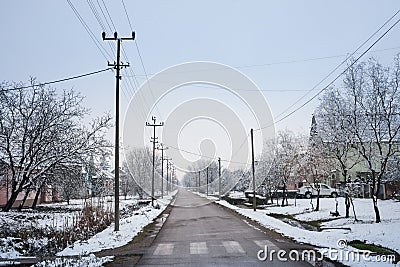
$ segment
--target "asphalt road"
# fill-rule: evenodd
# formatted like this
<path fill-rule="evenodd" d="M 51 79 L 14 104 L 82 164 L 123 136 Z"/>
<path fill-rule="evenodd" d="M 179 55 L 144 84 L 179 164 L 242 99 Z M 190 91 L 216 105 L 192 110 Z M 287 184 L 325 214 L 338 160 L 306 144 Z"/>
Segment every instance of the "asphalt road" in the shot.
<path fill-rule="evenodd" d="M 312 266 L 306 261 L 290 261 L 288 254 L 292 248 L 300 251 L 307 248 L 303 245 L 294 243 L 255 227 L 238 215 L 204 199 L 190 192 L 180 189 L 176 199 L 175 204 L 161 230 L 150 247 L 145 250 L 143 256 L 136 266 L 263 266 Z M 264 261 L 258 259 L 257 254 L 261 249 L 265 249 L 266 244 L 269 251 L 285 250 L 286 254 L 282 258 L 289 260 L 285 262 L 278 260 L 275 253 L 272 257 L 272 261 L 268 259 Z M 259 256 L 265 256 L 262 252 Z"/>

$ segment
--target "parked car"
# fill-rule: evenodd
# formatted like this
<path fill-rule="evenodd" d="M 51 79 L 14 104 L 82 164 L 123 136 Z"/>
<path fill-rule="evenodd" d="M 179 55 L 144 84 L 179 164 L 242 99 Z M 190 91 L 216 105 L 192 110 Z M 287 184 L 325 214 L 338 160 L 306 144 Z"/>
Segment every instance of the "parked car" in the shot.
<path fill-rule="evenodd" d="M 317 196 L 318 194 L 317 188 L 319 185 L 320 189 L 320 196 L 325 197 L 335 197 L 339 196 L 337 190 L 325 184 L 321 183 L 316 184 L 310 183 L 312 184 L 304 186 L 300 188 L 299 188 L 297 193 L 299 197 L 312 198 L 310 197 Z"/>

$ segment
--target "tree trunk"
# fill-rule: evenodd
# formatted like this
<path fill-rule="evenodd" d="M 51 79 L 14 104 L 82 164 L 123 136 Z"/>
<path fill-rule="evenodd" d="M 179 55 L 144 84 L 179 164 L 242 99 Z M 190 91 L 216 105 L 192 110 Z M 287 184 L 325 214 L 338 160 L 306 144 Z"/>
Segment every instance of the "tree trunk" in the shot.
<path fill-rule="evenodd" d="M 358 221 L 356 214 L 354 205 L 353 200 L 350 196 L 349 198 L 352 208 L 355 221 Z"/>
<path fill-rule="evenodd" d="M 25 195 L 23 199 L 18 208 L 18 210 L 19 212 L 23 210 L 22 209 L 30 192 L 30 191 L 28 188 L 25 193 Z"/>
<path fill-rule="evenodd" d="M 349 197 L 350 191 L 347 184 L 347 170 L 344 165 L 343 163 L 342 165 L 343 173 L 344 177 L 344 181 L 345 199 L 345 217 L 348 218 L 349 218 L 350 202 L 350 195 Z"/>
<path fill-rule="evenodd" d="M 13 191 L 11 194 L 11 195 L 6 204 L 3 208 L 2 211 L 7 212 L 11 209 L 17 198 L 20 192 L 21 191 Z"/>
<path fill-rule="evenodd" d="M 316 203 L 317 201 L 315 211 L 319 211 L 320 205 L 320 187 L 317 191 L 317 196 Z"/>
<path fill-rule="evenodd" d="M 282 200 L 282 205 L 280 206 L 285 206 L 285 200 L 286 188 L 286 184 L 284 181 L 283 185 Z"/>
<path fill-rule="evenodd" d="M 273 204 L 273 199 L 274 201 L 273 197 L 273 194 L 271 189 L 270 194 L 271 204 Z"/>
<path fill-rule="evenodd" d="M 349 218 L 350 203 L 350 199 L 349 194 L 347 191 L 345 194 L 345 217 L 348 218 Z M 347 190 L 346 188 L 345 190 Z"/>
<path fill-rule="evenodd" d="M 142 189 L 138 187 L 137 190 L 138 196 L 139 194 L 139 199 L 143 199 L 144 195 Z"/>
<path fill-rule="evenodd" d="M 24 174 L 22 178 L 23 179 L 19 182 L 19 186 L 18 183 L 13 177 L 12 186 L 12 191 L 11 195 L 6 204 L 3 208 L 3 211 L 6 212 L 10 211 L 18 196 L 23 190 L 23 189 L 24 184 L 27 188 L 28 187 L 27 184 L 28 179 Z"/>
<path fill-rule="evenodd" d="M 375 215 L 375 220 L 376 218 L 375 222 L 377 223 L 380 223 L 381 221 L 380 212 L 379 210 L 376 196 L 372 196 L 373 203 Z"/>
<path fill-rule="evenodd" d="M 34 209 L 36 209 L 37 204 L 38 200 L 39 197 L 41 192 L 44 185 L 45 184 L 42 184 L 37 191 L 35 195 L 35 197 L 31 208 Z"/>
<path fill-rule="evenodd" d="M 375 185 L 376 179 L 376 174 L 374 170 L 373 169 L 372 174 L 373 190 L 371 196 L 373 201 L 373 205 L 375 214 L 375 221 L 376 223 L 380 223 L 381 221 L 380 214 L 378 206 L 378 198 L 380 190 L 380 180 L 378 177 L 378 183 Z"/>

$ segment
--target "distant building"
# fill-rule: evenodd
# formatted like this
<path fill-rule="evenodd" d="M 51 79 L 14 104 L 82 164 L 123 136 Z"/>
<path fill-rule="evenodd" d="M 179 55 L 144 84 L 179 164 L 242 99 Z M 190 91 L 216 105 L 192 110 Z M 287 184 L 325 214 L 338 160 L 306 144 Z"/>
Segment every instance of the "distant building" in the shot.
<path fill-rule="evenodd" d="M 371 192 L 372 174 L 364 160 L 360 156 L 357 150 L 360 145 L 355 139 L 348 153 L 348 166 L 352 166 L 347 171 L 347 180 L 346 182 L 353 186 L 357 197 L 370 197 Z M 328 147 L 331 140 L 328 133 L 324 133 L 319 127 L 318 121 L 324 120 L 320 117 L 315 117 L 313 114 L 310 133 L 310 140 L 317 138 Z M 330 175 L 323 178 L 323 182 L 333 187 L 341 186 L 345 181 L 338 161 L 337 164 L 338 167 L 330 171 Z M 383 179 L 382 182 L 380 192 L 380 198 L 383 199 L 389 198 L 392 194 L 399 182 L 397 181 L 389 182 L 388 179 Z M 382 141 L 382 149 L 385 150 L 387 145 Z M 399 141 L 396 145 L 400 145 Z"/>
<path fill-rule="evenodd" d="M 11 171 L 9 166 L 5 161 L 0 161 L 0 207 L 4 207 L 11 195 L 12 191 Z M 55 201 L 60 200 L 56 190 L 50 186 L 44 186 L 41 191 L 38 200 L 37 204 Z M 25 202 L 24 207 L 31 207 L 35 198 L 36 192 L 35 190 L 31 190 L 29 193 Z M 13 205 L 14 209 L 15 208 L 19 207 L 25 195 L 26 191 L 24 189 L 18 196 L 16 200 Z"/>

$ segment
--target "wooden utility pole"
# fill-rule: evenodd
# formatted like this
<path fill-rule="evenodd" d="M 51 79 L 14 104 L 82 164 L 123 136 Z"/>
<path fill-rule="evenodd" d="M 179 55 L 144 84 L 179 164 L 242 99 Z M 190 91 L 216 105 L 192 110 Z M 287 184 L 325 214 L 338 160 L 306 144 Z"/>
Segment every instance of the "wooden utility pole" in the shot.
<path fill-rule="evenodd" d="M 256 211 L 256 195 L 255 178 L 255 169 L 254 154 L 254 150 L 253 133 L 253 129 L 251 129 L 251 138 L 252 156 L 252 173 L 253 195 L 253 210 Z"/>
<path fill-rule="evenodd" d="M 174 165 L 172 165 L 172 172 L 171 183 L 170 181 L 171 185 L 171 188 L 170 188 L 172 192 L 174 189 L 174 185 L 173 187 L 174 183 L 175 175 L 175 171 L 176 169 Z"/>
<path fill-rule="evenodd" d="M 173 191 L 170 189 L 172 189 L 171 185 L 174 173 L 174 167 L 172 163 L 172 162 L 169 161 L 170 169 L 171 173 L 169 177 L 169 180 L 167 182 L 167 191 L 170 190 L 168 191 Z"/>
<path fill-rule="evenodd" d="M 151 200 L 153 208 L 154 206 L 154 185 L 155 167 L 155 144 L 158 143 L 156 140 L 158 137 L 156 137 L 156 127 L 163 126 L 165 125 L 163 124 L 165 123 L 161 122 L 158 124 L 156 124 L 156 118 L 157 117 L 153 116 L 152 117 L 153 124 L 146 122 L 146 126 L 154 127 L 153 128 L 153 137 L 151 137 L 151 141 L 153 144 L 153 151 L 152 166 L 153 164 L 152 172 L 151 191 Z"/>
<path fill-rule="evenodd" d="M 201 171 L 198 171 L 198 192 L 200 193 L 201 178 Z"/>
<path fill-rule="evenodd" d="M 168 195 L 168 183 L 169 179 L 168 181 L 169 175 L 169 161 L 173 159 L 171 158 L 167 158 L 169 157 L 163 159 L 166 161 L 167 161 L 166 166 L 166 172 L 167 176 L 166 177 L 166 184 L 167 182 L 166 187 L 167 193 Z"/>
<path fill-rule="evenodd" d="M 115 183 L 114 187 L 115 207 L 115 211 L 114 217 L 115 221 L 114 230 L 119 232 L 119 82 L 121 78 L 120 74 L 120 70 L 125 67 L 129 67 L 129 63 L 125 64 L 120 62 L 120 52 L 121 40 L 135 40 L 135 32 L 133 32 L 131 37 L 122 38 L 118 38 L 117 32 L 115 32 L 113 37 L 106 37 L 106 33 L 104 31 L 102 34 L 102 40 L 106 41 L 110 40 L 117 41 L 117 61 L 110 64 L 108 61 L 108 66 L 113 66 L 116 70 L 116 88 L 115 111 L 116 109 L 115 118 L 115 165 Z"/>
<path fill-rule="evenodd" d="M 221 159 L 219 156 L 218 160 L 219 170 L 219 200 L 221 200 Z"/>
<path fill-rule="evenodd" d="M 167 147 L 163 147 L 163 144 L 159 144 L 161 145 L 156 148 L 159 150 L 161 150 L 161 156 L 162 154 L 161 159 L 161 198 L 163 198 L 164 189 L 163 182 L 163 170 L 164 154 L 164 150 L 166 150 L 169 148 Z"/>
<path fill-rule="evenodd" d="M 208 196 L 209 195 L 208 190 L 209 184 L 208 186 L 209 182 L 209 171 L 208 173 L 209 168 L 207 166 L 206 171 L 206 195 Z"/>

